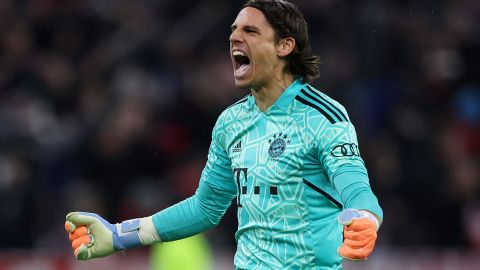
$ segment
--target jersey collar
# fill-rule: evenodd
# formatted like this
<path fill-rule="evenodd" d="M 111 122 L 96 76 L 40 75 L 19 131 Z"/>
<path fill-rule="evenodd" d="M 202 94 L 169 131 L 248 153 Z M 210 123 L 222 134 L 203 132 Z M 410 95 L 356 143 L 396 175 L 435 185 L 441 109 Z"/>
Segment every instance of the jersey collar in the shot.
<path fill-rule="evenodd" d="M 305 87 L 305 83 L 302 83 L 301 80 L 297 79 L 291 84 L 287 87 L 274 104 L 273 106 L 275 106 L 283 110 L 286 110 L 296 96 L 297 96 L 301 89 Z"/>
<path fill-rule="evenodd" d="M 277 107 L 285 111 L 292 102 L 295 97 L 297 96 L 301 89 L 305 87 L 306 83 L 302 83 L 300 79 L 297 79 L 291 83 L 284 91 L 272 106 L 272 107 L 267 110 L 268 112 Z M 248 100 L 248 105 L 249 109 L 255 108 L 253 107 L 256 106 L 255 99 L 253 95 L 249 95 Z"/>

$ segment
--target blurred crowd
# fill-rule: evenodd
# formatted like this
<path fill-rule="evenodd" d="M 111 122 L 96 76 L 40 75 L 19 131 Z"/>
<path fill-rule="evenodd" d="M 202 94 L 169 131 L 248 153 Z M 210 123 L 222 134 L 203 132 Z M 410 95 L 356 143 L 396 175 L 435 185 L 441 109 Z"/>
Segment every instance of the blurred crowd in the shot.
<path fill-rule="evenodd" d="M 1 0 L 0 8 L 0 249 L 59 249 L 69 245 L 63 227 L 65 214 L 73 210 L 98 212 L 111 222 L 152 214 L 192 194 L 206 160 L 212 127 L 221 111 L 247 93 L 234 87 L 228 40 L 230 27 L 243 1 L 103 0 Z M 384 210 L 385 220 L 380 232 L 379 245 L 397 247 L 428 246 L 480 250 L 480 65 L 480 2 L 475 0 L 437 1 L 383 1 L 295 0 L 309 22 L 312 50 L 321 57 L 321 77 L 313 85 L 345 105 L 357 130 L 362 155 L 369 171 L 371 184 Z M 209 238 L 214 244 L 234 248 L 235 210 L 233 206 Z"/>

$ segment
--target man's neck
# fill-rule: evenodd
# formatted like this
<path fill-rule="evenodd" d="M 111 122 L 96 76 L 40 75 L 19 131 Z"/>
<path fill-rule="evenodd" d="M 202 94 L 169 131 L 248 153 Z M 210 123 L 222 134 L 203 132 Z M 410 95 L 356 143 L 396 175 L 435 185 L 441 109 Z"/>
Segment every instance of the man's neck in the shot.
<path fill-rule="evenodd" d="M 293 80 L 293 76 L 290 74 L 286 74 L 280 79 L 276 78 L 272 78 L 269 83 L 264 86 L 257 89 L 250 89 L 255 99 L 257 107 L 263 112 L 273 105 L 276 101 L 290 84 L 292 84 Z"/>

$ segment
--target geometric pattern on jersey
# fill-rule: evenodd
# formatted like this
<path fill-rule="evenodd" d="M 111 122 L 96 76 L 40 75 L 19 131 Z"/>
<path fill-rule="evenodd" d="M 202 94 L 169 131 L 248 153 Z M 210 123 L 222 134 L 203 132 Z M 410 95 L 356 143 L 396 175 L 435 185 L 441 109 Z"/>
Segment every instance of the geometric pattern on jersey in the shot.
<path fill-rule="evenodd" d="M 329 180 L 340 166 L 345 163 L 365 169 L 360 156 L 334 156 L 330 153 L 333 146 L 347 144 L 357 144 L 355 131 L 344 108 L 337 102 L 307 84 L 295 80 L 270 108 L 263 112 L 259 110 L 252 95 L 247 96 L 225 110 L 220 116 L 214 131 L 217 140 L 231 163 L 233 178 L 237 187 L 238 229 L 235 235 L 237 242 L 237 250 L 234 262 L 236 269 L 341 269 L 341 258 L 337 253 L 337 247 L 342 243 L 342 228 L 336 220 L 342 206 L 341 198 Z"/>

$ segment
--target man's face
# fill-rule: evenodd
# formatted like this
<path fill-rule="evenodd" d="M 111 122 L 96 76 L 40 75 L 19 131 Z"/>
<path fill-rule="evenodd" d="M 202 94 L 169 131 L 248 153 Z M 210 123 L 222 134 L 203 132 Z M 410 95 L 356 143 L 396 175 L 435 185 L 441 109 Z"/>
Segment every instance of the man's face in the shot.
<path fill-rule="evenodd" d="M 283 72 L 283 68 L 284 64 L 278 56 L 275 47 L 275 34 L 273 29 L 262 12 L 255 8 L 247 7 L 240 11 L 232 26 L 232 32 L 230 36 L 230 50 L 234 73 L 235 83 L 237 87 L 247 89 L 258 89 L 268 85 L 271 80 L 281 72 Z"/>

